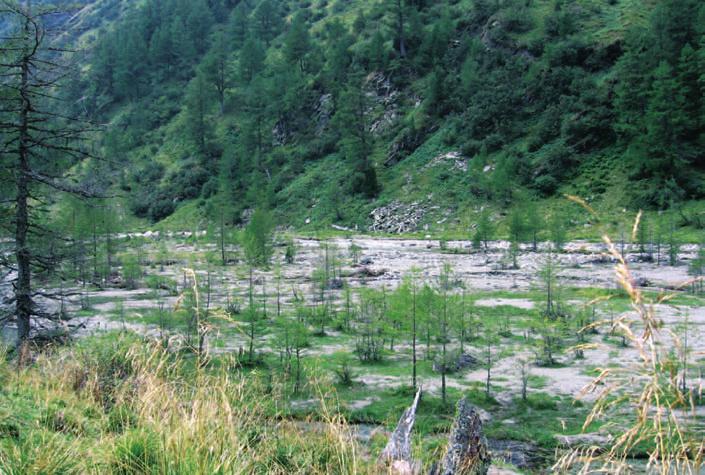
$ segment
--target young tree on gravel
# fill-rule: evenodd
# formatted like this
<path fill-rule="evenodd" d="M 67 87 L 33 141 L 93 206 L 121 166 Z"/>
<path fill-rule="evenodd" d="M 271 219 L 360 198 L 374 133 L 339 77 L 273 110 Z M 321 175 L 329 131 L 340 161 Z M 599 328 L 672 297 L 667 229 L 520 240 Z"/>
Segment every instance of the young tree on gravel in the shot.
<path fill-rule="evenodd" d="M 549 229 L 548 229 L 550 238 L 554 252 L 561 252 L 566 242 L 568 220 L 561 212 L 555 212 L 548 223 Z"/>
<path fill-rule="evenodd" d="M 676 266 L 678 263 L 678 255 L 680 251 L 680 243 L 675 233 L 675 224 L 671 220 L 670 226 L 668 243 L 669 251 L 668 253 L 669 257 L 669 264 L 672 266 Z"/>
<path fill-rule="evenodd" d="M 411 310 L 410 314 L 411 318 L 412 353 L 412 385 L 415 390 L 417 387 L 417 342 L 418 318 L 417 302 L 418 290 L 418 276 L 421 270 L 413 266 L 410 271 L 408 283 L 409 289 L 411 293 Z"/>
<path fill-rule="evenodd" d="M 486 252 L 489 247 L 489 242 L 493 239 L 495 231 L 494 225 L 491 220 L 491 216 L 488 210 L 481 213 L 476 225 L 475 231 L 472 238 L 473 246 L 477 249 L 482 249 Z"/>
<path fill-rule="evenodd" d="M 413 267 L 410 271 L 404 278 L 402 283 L 393 296 L 392 309 L 398 315 L 400 327 L 405 322 L 407 323 L 406 330 L 408 330 L 411 340 L 412 383 L 412 387 L 416 389 L 417 383 L 417 352 L 418 330 L 418 302 L 419 280 L 418 278 L 419 272 L 418 268 Z"/>
<path fill-rule="evenodd" d="M 469 338 L 472 331 L 471 326 L 473 325 L 472 320 L 472 313 L 471 306 L 467 297 L 465 288 L 463 289 L 459 298 L 455 303 L 457 308 L 453 313 L 452 326 L 453 326 L 459 342 L 460 348 L 460 354 L 463 354 L 465 349 L 465 343 Z"/>
<path fill-rule="evenodd" d="M 272 245 L 274 226 L 274 222 L 270 212 L 265 209 L 256 209 L 244 231 L 242 238 L 242 244 L 247 263 L 252 267 L 261 267 L 266 268 L 269 266 L 273 253 L 273 245 Z"/>
<path fill-rule="evenodd" d="M 518 374 L 521 390 L 521 398 L 524 403 L 527 399 L 528 382 L 530 377 L 530 369 L 531 369 L 528 359 L 520 358 L 517 362 L 517 368 Z"/>
<path fill-rule="evenodd" d="M 697 255 L 691 262 L 689 266 L 689 274 L 695 277 L 692 285 L 693 293 L 703 293 L 705 274 L 705 247 L 701 243 L 698 247 Z"/>
<path fill-rule="evenodd" d="M 438 337 L 441 348 L 441 353 L 438 364 L 440 368 L 442 386 L 441 388 L 442 400 L 445 405 L 447 401 L 446 378 L 449 365 L 449 358 L 447 348 L 449 341 L 449 326 L 451 318 L 451 308 L 450 293 L 453 286 L 453 274 L 450 265 L 446 263 L 443 266 L 438 283 L 438 293 L 439 297 L 438 304 L 439 308 L 436 309 L 438 317 L 437 326 L 438 324 Z"/>
<path fill-rule="evenodd" d="M 423 287 L 420 290 L 417 301 L 418 303 L 418 312 L 419 322 L 422 328 L 425 342 L 426 350 L 424 357 L 427 362 L 433 359 L 433 351 L 431 347 L 432 336 L 434 329 L 434 323 L 432 317 L 436 299 L 436 294 L 433 288 L 428 283 L 424 283 Z"/>
<path fill-rule="evenodd" d="M 527 200 L 524 208 L 525 212 L 526 233 L 530 237 L 533 251 L 536 252 L 538 247 L 538 240 L 539 234 L 544 228 L 545 224 L 543 219 L 538 210 L 538 207 L 534 201 Z"/>
<path fill-rule="evenodd" d="M 516 242 L 517 244 L 523 242 L 526 235 L 528 226 L 526 214 L 523 206 L 515 205 L 510 211 L 507 218 L 509 237 L 510 242 Z"/>
<path fill-rule="evenodd" d="M 248 338 L 249 342 L 248 355 L 250 363 L 254 362 L 255 352 L 255 341 L 263 318 L 254 302 L 255 285 L 254 272 L 255 267 L 268 267 L 273 253 L 272 236 L 274 225 L 270 213 L 264 209 L 258 209 L 253 214 L 242 235 L 242 245 L 249 271 L 248 294 L 248 304 L 244 316 L 248 324 Z"/>
<path fill-rule="evenodd" d="M 557 268 L 556 258 L 551 249 L 545 256 L 543 265 L 539 271 L 539 276 L 543 285 L 546 297 L 544 310 L 537 315 L 536 325 L 536 329 L 540 336 L 540 355 L 539 359 L 542 364 L 550 366 L 555 364 L 555 354 L 561 344 L 564 333 L 565 321 L 565 316 L 558 301 Z"/>
<path fill-rule="evenodd" d="M 483 365 L 486 371 L 486 380 L 485 389 L 487 398 L 491 397 L 491 382 L 492 368 L 495 362 L 497 356 L 496 354 L 498 341 L 497 333 L 490 323 L 483 325 L 483 337 L 484 341 L 482 353 L 482 357 Z"/>
<path fill-rule="evenodd" d="M 358 327 L 355 352 L 361 362 L 376 362 L 382 360 L 383 341 L 381 337 L 382 331 L 381 303 L 379 297 L 371 292 L 362 292 L 358 295 L 360 300 L 357 325 Z"/>
<path fill-rule="evenodd" d="M 545 255 L 542 266 L 539 271 L 539 275 L 545 292 L 545 302 L 544 315 L 554 320 L 558 316 L 559 310 L 556 300 L 557 296 L 557 264 L 555 254 L 550 250 Z"/>
<path fill-rule="evenodd" d="M 644 260 L 653 261 L 653 237 L 654 239 L 653 231 L 650 220 L 643 214 L 637 231 L 637 241 L 638 241 L 640 257 Z"/>

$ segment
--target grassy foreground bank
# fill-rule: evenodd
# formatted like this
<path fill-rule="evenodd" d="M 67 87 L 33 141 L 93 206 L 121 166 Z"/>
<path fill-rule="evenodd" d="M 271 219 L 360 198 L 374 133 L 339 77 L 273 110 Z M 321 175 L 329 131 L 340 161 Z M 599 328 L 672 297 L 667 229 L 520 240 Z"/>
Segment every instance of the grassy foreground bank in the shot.
<path fill-rule="evenodd" d="M 277 382 L 260 378 L 256 371 L 245 375 L 226 360 L 213 361 L 208 369 L 198 369 L 186 357 L 166 351 L 162 346 L 127 333 L 85 339 L 75 345 L 41 353 L 27 369 L 18 370 L 3 357 L 0 362 L 0 474 L 61 474 L 80 473 L 145 474 L 290 473 L 366 473 L 370 471 L 359 455 L 358 448 L 344 422 L 332 416 L 317 424 L 318 430 L 304 432 L 294 423 L 280 418 L 276 402 Z"/>

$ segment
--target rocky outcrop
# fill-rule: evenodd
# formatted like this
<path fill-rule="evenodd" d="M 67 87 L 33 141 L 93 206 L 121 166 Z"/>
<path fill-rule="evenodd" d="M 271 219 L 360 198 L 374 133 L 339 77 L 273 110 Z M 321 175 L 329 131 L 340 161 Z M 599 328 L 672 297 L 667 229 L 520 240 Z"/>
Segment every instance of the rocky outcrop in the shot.
<path fill-rule="evenodd" d="M 384 167 L 389 167 L 399 162 L 415 151 L 422 144 L 427 134 L 423 131 L 415 130 L 409 128 L 405 128 L 399 133 L 389 145 L 387 153 L 387 158 L 384 163 Z"/>
<path fill-rule="evenodd" d="M 272 146 L 276 147 L 285 145 L 293 141 L 303 132 L 310 130 L 314 130 L 316 136 L 321 136 L 330 124 L 335 111 L 335 107 L 332 94 L 328 93 L 323 93 L 316 99 L 309 100 L 304 109 L 295 114 L 289 113 L 280 117 L 274 125 L 271 131 L 272 141 Z"/>
<path fill-rule="evenodd" d="M 321 136 L 329 124 L 334 113 L 334 103 L 332 94 L 328 93 L 320 96 L 316 105 L 314 113 L 314 118 L 316 126 L 316 135 Z"/>
<path fill-rule="evenodd" d="M 416 231 L 425 213 L 424 208 L 417 202 L 407 204 L 396 201 L 382 207 L 377 208 L 370 213 L 373 224 L 369 227 L 370 231 L 397 234 Z"/>
<path fill-rule="evenodd" d="M 276 122 L 271 131 L 272 137 L 272 146 L 276 146 L 274 147 L 285 145 L 289 140 L 291 136 L 290 126 L 286 120 L 281 119 Z"/>
<path fill-rule="evenodd" d="M 381 135 L 391 129 L 396 122 L 398 117 L 398 110 L 397 103 L 399 96 L 399 92 L 394 88 L 388 77 L 381 73 L 377 72 L 368 75 L 365 81 L 365 94 L 369 104 L 368 114 L 373 118 L 368 130 L 375 135 Z"/>

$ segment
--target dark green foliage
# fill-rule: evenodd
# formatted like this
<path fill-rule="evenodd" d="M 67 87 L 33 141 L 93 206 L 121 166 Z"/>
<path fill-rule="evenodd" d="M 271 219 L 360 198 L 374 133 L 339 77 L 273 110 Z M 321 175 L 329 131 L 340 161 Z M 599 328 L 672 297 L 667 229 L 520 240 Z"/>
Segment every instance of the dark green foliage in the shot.
<path fill-rule="evenodd" d="M 339 107 L 335 117 L 335 123 L 344 130 L 341 142 L 341 147 L 347 162 L 349 163 L 353 171 L 351 183 L 352 192 L 363 194 L 368 197 L 373 197 L 380 191 L 376 171 L 370 157 L 373 147 L 367 116 L 368 105 L 365 94 L 360 85 L 353 83 L 341 96 Z"/>

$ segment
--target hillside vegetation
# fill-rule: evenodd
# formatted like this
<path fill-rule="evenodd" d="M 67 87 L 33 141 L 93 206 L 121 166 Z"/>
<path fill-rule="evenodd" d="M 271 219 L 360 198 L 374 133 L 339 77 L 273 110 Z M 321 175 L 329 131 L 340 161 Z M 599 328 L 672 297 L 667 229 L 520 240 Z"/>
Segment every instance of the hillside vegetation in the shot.
<path fill-rule="evenodd" d="M 463 226 L 483 208 L 505 209 L 512 204 L 575 193 L 610 213 L 623 207 L 661 209 L 703 197 L 703 91 L 705 8 L 697 1 L 570 0 L 342 1 L 145 0 L 125 9 L 121 2 L 97 2 L 91 8 L 120 18 L 81 33 L 91 52 L 80 78 L 67 90 L 73 110 L 108 126 L 98 141 L 101 154 L 110 160 L 84 165 L 104 177 L 101 187 L 119 190 L 131 215 L 157 223 L 176 212 L 176 223 L 196 226 L 199 219 L 238 224 L 248 208 L 273 208 L 278 223 L 313 229 L 335 224 L 367 229 L 371 210 L 396 201 L 421 207 L 421 223 Z M 699 204 L 692 213 L 679 213 L 680 225 L 702 226 Z"/>

